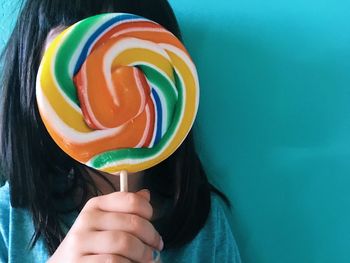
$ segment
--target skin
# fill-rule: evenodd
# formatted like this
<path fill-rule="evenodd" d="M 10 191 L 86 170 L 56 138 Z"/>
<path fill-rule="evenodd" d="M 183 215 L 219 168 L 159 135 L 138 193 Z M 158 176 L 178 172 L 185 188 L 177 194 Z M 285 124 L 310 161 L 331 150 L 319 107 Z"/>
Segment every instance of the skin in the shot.
<path fill-rule="evenodd" d="M 89 167 L 84 168 L 90 175 L 96 185 L 101 191 L 103 195 L 97 196 L 89 195 L 89 199 L 81 211 L 73 225 L 60 245 L 52 256 L 48 261 L 48 263 L 64 262 L 69 263 L 78 262 L 86 263 L 109 262 L 121 263 L 128 262 L 155 262 L 152 255 L 163 249 L 163 240 L 150 221 L 158 217 L 150 202 L 150 193 L 147 189 L 143 189 L 143 172 L 133 173 L 129 173 L 128 180 L 129 193 L 115 191 Z M 64 28 L 61 27 L 51 30 L 46 39 L 44 51 L 50 43 Z M 109 179 L 118 190 L 119 188 L 119 175 L 113 175 L 106 173 L 102 174 Z M 79 192 L 75 195 L 79 199 Z"/>

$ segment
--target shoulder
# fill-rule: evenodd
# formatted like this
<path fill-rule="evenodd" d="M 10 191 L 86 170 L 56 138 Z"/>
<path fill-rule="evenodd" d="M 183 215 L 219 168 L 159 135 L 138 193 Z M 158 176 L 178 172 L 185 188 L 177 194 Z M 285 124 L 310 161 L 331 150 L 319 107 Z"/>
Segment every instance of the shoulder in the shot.
<path fill-rule="evenodd" d="M 7 261 L 7 250 L 9 243 L 9 221 L 10 207 L 9 186 L 7 182 L 5 184 L 0 187 L 0 260 L 4 260 Z"/>
<path fill-rule="evenodd" d="M 210 227 L 210 226 L 214 227 L 218 230 L 222 229 L 226 231 L 228 228 L 230 231 L 230 233 L 232 233 L 229 221 L 228 213 L 229 209 L 227 205 L 222 198 L 217 194 L 213 192 L 211 194 L 211 205 L 210 210 L 206 224 L 206 227 Z"/>
<path fill-rule="evenodd" d="M 219 195 L 215 193 L 211 193 L 211 207 L 206 224 L 201 232 L 210 237 L 215 243 L 215 250 L 216 258 L 220 258 L 222 263 L 223 262 L 241 263 L 240 257 L 239 250 L 235 239 L 234 234 L 229 222 L 228 213 L 227 215 L 228 208 L 224 201 Z"/>
<path fill-rule="evenodd" d="M 8 217 L 10 208 L 10 196 L 9 185 L 7 181 L 5 184 L 0 187 L 0 225 L 0 229 L 2 224 L 3 225 Z"/>
<path fill-rule="evenodd" d="M 3 219 L 4 219 L 4 215 L 9 213 L 10 206 L 10 202 L 9 185 L 7 181 L 5 184 L 0 187 L 0 213 L 1 215 L 0 220 L 1 224 Z"/>
<path fill-rule="evenodd" d="M 221 197 L 214 193 L 211 193 L 211 208 L 204 226 L 193 240 L 189 243 L 180 248 L 166 250 L 162 255 L 162 262 L 170 262 L 174 263 L 187 262 L 200 262 L 241 263 L 239 251 L 225 211 L 225 204 L 221 198 Z"/>
<path fill-rule="evenodd" d="M 222 198 L 217 194 L 212 192 L 211 195 L 211 203 L 210 210 L 206 223 L 204 227 L 207 228 L 213 227 L 214 228 L 218 231 L 219 230 L 227 230 L 226 228 L 230 229 L 228 215 L 227 214 L 228 208 L 226 204 Z M 230 231 L 232 234 L 231 229 Z"/>
<path fill-rule="evenodd" d="M 227 211 L 228 211 L 227 206 L 223 200 L 217 193 L 211 192 L 211 206 L 209 214 L 205 225 L 198 235 L 197 238 L 205 240 L 206 245 L 203 245 L 208 249 L 212 248 L 213 259 L 212 262 L 241 263 L 241 261 L 238 247 L 232 230 L 230 226 Z"/>
<path fill-rule="evenodd" d="M 47 251 L 44 245 L 42 236 L 40 237 L 34 248 L 28 251 L 28 246 L 30 243 L 34 231 L 34 227 L 31 215 L 28 209 L 16 207 L 12 207 L 10 200 L 10 188 L 9 183 L 6 183 L 0 187 L 0 262 L 46 262 L 48 256 Z"/>
<path fill-rule="evenodd" d="M 10 199 L 9 196 L 9 186 L 8 182 L 4 182 L 6 183 L 1 186 L 0 187 L 0 207 L 1 207 L 6 204 L 7 205 Z"/>
<path fill-rule="evenodd" d="M 223 199 L 217 194 L 213 192 L 211 194 L 211 207 L 210 211 L 209 216 L 216 218 L 226 218 L 226 212 L 225 212 L 227 207 Z"/>
<path fill-rule="evenodd" d="M 10 207 L 10 201 L 9 186 L 7 182 L 2 186 L 0 188 L 0 231 L 3 235 L 5 229 L 4 228 L 7 224 L 8 226 L 8 222 Z"/>

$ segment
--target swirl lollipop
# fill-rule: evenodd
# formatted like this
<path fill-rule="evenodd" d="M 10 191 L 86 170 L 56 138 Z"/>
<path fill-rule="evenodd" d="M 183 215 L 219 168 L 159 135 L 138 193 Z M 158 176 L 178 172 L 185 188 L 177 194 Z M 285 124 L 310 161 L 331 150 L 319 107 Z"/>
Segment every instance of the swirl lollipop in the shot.
<path fill-rule="evenodd" d="M 36 93 L 39 111 L 46 128 L 58 146 L 73 158 L 89 167 L 113 174 L 123 171 L 136 172 L 152 167 L 170 156 L 182 143 L 192 126 L 197 112 L 199 97 L 199 87 L 196 69 L 188 53 L 182 43 L 171 33 L 155 22 L 136 15 L 121 13 L 108 13 L 87 18 L 69 27 L 56 37 L 46 50 L 41 62 L 37 76 Z"/>

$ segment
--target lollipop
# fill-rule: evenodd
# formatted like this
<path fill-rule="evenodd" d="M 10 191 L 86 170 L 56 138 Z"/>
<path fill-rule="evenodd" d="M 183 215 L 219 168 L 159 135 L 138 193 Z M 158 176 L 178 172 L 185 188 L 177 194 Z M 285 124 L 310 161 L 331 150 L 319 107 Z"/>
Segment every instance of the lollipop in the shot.
<path fill-rule="evenodd" d="M 152 167 L 170 156 L 182 143 L 192 126 L 197 112 L 199 97 L 199 87 L 196 69 L 188 53 L 182 43 L 171 33 L 155 22 L 136 15 L 123 13 L 108 13 L 87 18 L 69 27 L 55 38 L 44 53 L 37 76 L 36 93 L 38 107 L 42 119 L 49 133 L 58 146 L 74 159 L 94 169 L 114 174 L 121 171 L 136 172 Z"/>

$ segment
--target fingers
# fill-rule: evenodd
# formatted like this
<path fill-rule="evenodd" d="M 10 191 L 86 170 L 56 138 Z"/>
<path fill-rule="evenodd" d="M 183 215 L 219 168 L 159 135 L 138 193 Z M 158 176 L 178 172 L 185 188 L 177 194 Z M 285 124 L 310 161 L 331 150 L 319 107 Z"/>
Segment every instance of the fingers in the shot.
<path fill-rule="evenodd" d="M 98 263 L 102 262 L 109 263 L 129 263 L 133 262 L 124 257 L 117 255 L 106 254 L 103 254 L 99 255 L 91 255 L 83 256 L 80 260 L 79 262 L 82 263 Z"/>
<path fill-rule="evenodd" d="M 148 190 L 143 190 L 136 193 L 116 192 L 106 195 L 94 197 L 89 200 L 81 211 L 78 217 L 63 241 L 52 257 L 53 262 L 61 262 L 66 261 L 68 255 L 69 262 L 97 262 L 128 262 L 135 263 L 151 262 L 154 255 L 159 255 L 157 252 L 163 249 L 163 243 L 159 234 L 150 221 L 152 217 L 153 210 L 150 204 L 150 194 Z"/>
<path fill-rule="evenodd" d="M 85 223 L 86 230 L 94 231 L 105 230 L 103 231 L 114 230 L 118 230 L 127 232 L 135 236 L 146 244 L 155 248 L 159 250 L 163 250 L 163 244 L 161 238 L 159 234 L 152 224 L 147 220 L 137 215 L 131 214 L 118 213 L 98 211 L 90 212 L 92 211 L 86 211 L 82 214 L 82 218 Z M 92 217 L 95 220 L 91 220 Z"/>
<path fill-rule="evenodd" d="M 127 192 L 113 192 L 113 193 L 96 197 L 91 198 L 86 204 L 83 209 L 85 211 L 98 209 L 103 211 L 112 212 L 118 212 L 135 214 L 140 216 L 148 220 L 152 218 L 153 211 L 152 207 L 148 201 L 145 193 L 138 193 L 138 194 Z"/>
<path fill-rule="evenodd" d="M 93 233 L 93 237 L 94 242 L 88 241 L 83 235 L 81 236 L 82 240 L 86 240 L 85 242 L 80 242 L 83 247 L 79 248 L 83 255 L 92 254 L 109 254 L 118 255 L 129 259 L 130 260 L 138 262 L 150 262 L 153 258 L 153 253 L 154 249 L 149 246 L 145 244 L 134 236 L 126 232 L 118 231 L 99 231 Z M 97 247 L 96 244 L 100 244 Z"/>

